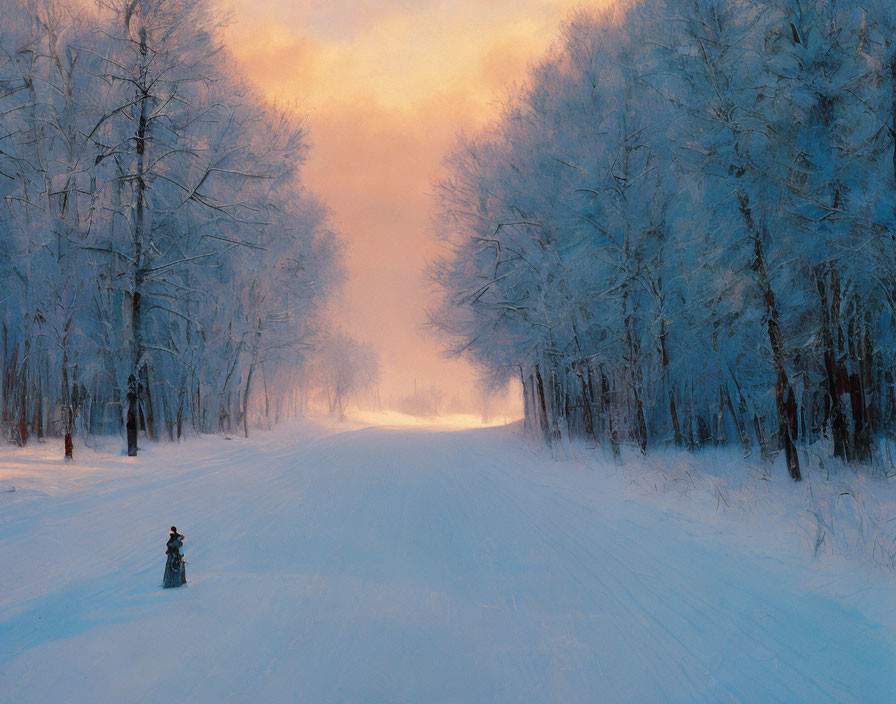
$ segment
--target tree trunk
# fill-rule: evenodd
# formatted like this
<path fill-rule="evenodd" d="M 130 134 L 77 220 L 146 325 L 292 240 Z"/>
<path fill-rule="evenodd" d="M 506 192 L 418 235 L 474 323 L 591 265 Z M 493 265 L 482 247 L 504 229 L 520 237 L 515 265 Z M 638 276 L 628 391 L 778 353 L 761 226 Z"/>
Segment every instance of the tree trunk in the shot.
<path fill-rule="evenodd" d="M 194 428 L 196 428 L 197 432 L 204 432 L 203 412 L 201 400 L 201 382 L 197 380 L 196 387 L 196 397 L 195 404 L 196 402 L 195 415 Z"/>
<path fill-rule="evenodd" d="M 855 451 L 855 458 L 860 461 L 867 461 L 870 456 L 871 445 L 870 434 L 868 427 L 868 421 L 865 414 L 865 396 L 861 379 L 859 373 L 853 373 L 849 378 L 849 392 L 854 425 L 853 447 Z"/>
<path fill-rule="evenodd" d="M 137 188 L 134 216 L 134 227 L 133 242 L 134 248 L 132 289 L 130 293 L 130 332 L 132 348 L 132 376 L 135 381 L 133 393 L 136 406 L 134 424 L 139 418 L 142 427 L 146 428 L 143 399 L 144 390 L 138 380 L 142 379 L 141 368 L 144 364 L 142 342 L 141 303 L 145 263 L 144 256 L 146 187 L 145 157 L 149 111 L 148 58 L 148 50 L 145 26 L 139 29 L 139 43 L 140 61 L 138 82 L 136 84 L 140 108 L 135 137 L 136 165 L 135 181 Z M 137 451 L 136 440 L 132 445 L 129 435 L 128 452 L 135 455 Z M 147 429 L 151 436 L 155 433 L 150 419 L 150 425 Z M 132 408 L 129 400 L 129 421 Z"/>
<path fill-rule="evenodd" d="M 167 398 L 167 394 L 163 388 L 161 396 L 161 400 L 163 420 L 170 443 L 174 441 L 174 434 L 175 420 L 172 415 L 172 410 L 169 406 Z"/>
<path fill-rule="evenodd" d="M 20 389 L 17 413 L 18 420 L 17 424 L 18 428 L 18 444 L 21 448 L 26 446 L 29 438 L 29 434 L 27 414 L 27 361 L 29 357 L 26 344 L 26 353 L 23 362 L 19 385 Z"/>
<path fill-rule="evenodd" d="M 142 384 L 138 384 L 138 392 L 142 391 L 141 397 L 143 402 L 141 406 L 141 412 L 145 419 L 145 430 L 150 440 L 154 441 L 158 441 L 158 435 L 156 431 L 156 423 L 150 383 L 149 367 L 145 362 L 141 367 Z"/>
<path fill-rule="evenodd" d="M 621 456 L 616 426 L 613 417 L 613 407 L 611 401 L 609 383 L 605 373 L 601 370 L 601 379 L 604 413 L 606 414 L 608 426 L 608 433 L 614 458 L 618 462 Z"/>
<path fill-rule="evenodd" d="M 734 423 L 744 450 L 745 457 L 750 455 L 752 450 L 749 436 L 741 419 L 736 411 L 728 388 L 725 386 L 723 391 L 726 399 L 728 408 Z"/>
<path fill-rule="evenodd" d="M 819 272 L 816 276 L 822 311 L 822 341 L 824 348 L 823 356 L 826 376 L 828 400 L 826 404 L 828 411 L 832 433 L 834 456 L 849 462 L 852 454 L 849 446 L 845 415 L 842 408 L 838 386 L 838 365 L 833 332 L 839 325 L 839 284 L 835 271 L 830 271 L 827 277 L 824 272 Z M 830 307 L 828 301 L 826 279 L 829 279 L 832 294 Z"/>
<path fill-rule="evenodd" d="M 128 406 L 126 422 L 127 444 L 127 452 L 128 456 L 136 456 L 138 451 L 137 442 L 138 431 L 137 420 L 137 385 L 135 377 L 131 375 L 128 381 L 128 389 L 127 400 Z"/>
<path fill-rule="evenodd" d="M 35 385 L 34 414 L 33 428 L 39 442 L 43 440 L 43 425 L 42 408 L 43 404 L 42 383 L 42 378 L 39 366 Z"/>
<path fill-rule="evenodd" d="M 640 391 L 640 383 L 638 378 L 637 361 L 639 350 L 634 336 L 632 315 L 628 314 L 628 292 L 623 293 L 623 315 L 625 320 L 626 340 L 629 354 L 628 365 L 628 371 L 629 385 L 635 406 L 635 422 L 636 440 L 643 455 L 647 453 L 647 430 L 643 404 Z"/>
<path fill-rule="evenodd" d="M 7 357 L 7 353 L 8 333 L 7 326 L 4 322 L 2 326 L 2 341 L 0 341 L 0 426 L 4 425 L 8 422 L 7 409 L 8 386 L 7 381 L 8 376 Z"/>
<path fill-rule="evenodd" d="M 544 384 L 539 365 L 535 364 L 535 372 L 537 399 L 539 404 L 540 416 L 540 423 L 542 434 L 546 444 L 551 445 L 551 433 L 548 416 L 548 410 L 546 400 Z"/>
<path fill-rule="evenodd" d="M 590 402 L 591 421 L 593 438 L 596 445 L 600 445 L 599 436 L 600 432 L 599 427 L 599 418 L 595 415 L 594 410 L 599 402 L 597 397 L 598 395 L 595 387 L 594 374 L 590 362 L 586 363 L 587 377 L 586 381 L 588 390 L 588 398 Z"/>
<path fill-rule="evenodd" d="M 73 460 L 73 442 L 72 438 L 74 422 L 74 414 L 72 392 L 69 386 L 68 371 L 67 350 L 63 350 L 62 372 L 63 412 L 64 434 L 64 457 L 67 462 Z"/>
<path fill-rule="evenodd" d="M 781 403 L 784 421 L 783 436 L 786 461 L 789 470 L 794 481 L 801 481 L 797 451 L 794 439 L 798 434 L 798 419 L 797 406 L 794 393 L 782 371 L 779 375 L 778 387 L 776 397 L 783 399 Z M 786 392 L 786 398 L 783 397 Z"/>
<path fill-rule="evenodd" d="M 266 422 L 269 421 L 270 413 L 270 402 L 267 381 L 265 372 L 264 365 L 262 365 L 262 373 L 264 394 L 265 404 L 265 418 Z"/>
<path fill-rule="evenodd" d="M 788 470 L 793 480 L 798 481 L 802 479 L 794 439 L 797 429 L 795 397 L 786 372 L 785 357 L 776 301 L 769 277 L 760 232 L 753 220 L 748 198 L 744 193 L 738 193 L 740 208 L 753 241 L 754 255 L 753 268 L 758 277 L 760 289 L 766 308 L 766 326 L 777 374 L 775 393 L 779 432 L 785 451 Z"/>
<path fill-rule="evenodd" d="M 65 454 L 64 456 L 66 461 L 73 461 L 73 441 L 71 432 L 66 432 L 64 439 L 64 448 Z M 69 410 L 69 416 L 71 413 Z"/>
<path fill-rule="evenodd" d="M 527 438 L 532 431 L 532 417 L 533 409 L 530 402 L 528 383 L 524 374 L 522 366 L 518 369 L 521 384 L 524 404 L 523 431 L 523 436 Z"/>
<path fill-rule="evenodd" d="M 670 417 L 673 429 L 674 442 L 677 447 L 683 447 L 683 438 L 676 404 L 675 391 L 671 382 L 671 377 L 669 369 L 669 359 L 667 351 L 666 340 L 667 331 L 665 320 L 661 320 L 660 341 L 660 347 L 664 378 L 668 389 Z"/>
<path fill-rule="evenodd" d="M 580 373 L 580 378 L 582 389 L 582 394 L 584 410 L 584 429 L 587 436 L 597 443 L 597 437 L 595 431 L 593 412 L 593 401 L 591 396 L 590 373 L 590 367 L 588 373 L 588 377 Z"/>
<path fill-rule="evenodd" d="M 896 54 L 890 59 L 891 87 L 892 92 L 891 113 L 890 118 L 891 122 L 890 129 L 890 137 L 893 144 L 892 149 L 892 157 L 894 185 L 896 185 Z"/>
<path fill-rule="evenodd" d="M 179 403 L 176 418 L 176 422 L 177 440 L 180 441 L 182 437 L 183 425 L 184 398 L 186 394 L 185 390 L 182 388 L 179 399 Z"/>
<path fill-rule="evenodd" d="M 248 422 L 248 406 L 251 383 L 255 365 L 254 364 L 250 364 L 248 372 L 243 401 L 243 417 L 244 435 L 247 439 L 249 437 Z"/>
<path fill-rule="evenodd" d="M 868 421 L 868 436 L 870 441 L 880 430 L 880 414 L 879 409 L 881 405 L 878 396 L 878 387 L 875 376 L 875 361 L 873 335 L 873 325 L 871 313 L 866 311 L 862 339 L 862 350 L 860 362 L 860 368 L 862 376 L 862 384 L 865 392 L 866 406 L 865 416 Z"/>

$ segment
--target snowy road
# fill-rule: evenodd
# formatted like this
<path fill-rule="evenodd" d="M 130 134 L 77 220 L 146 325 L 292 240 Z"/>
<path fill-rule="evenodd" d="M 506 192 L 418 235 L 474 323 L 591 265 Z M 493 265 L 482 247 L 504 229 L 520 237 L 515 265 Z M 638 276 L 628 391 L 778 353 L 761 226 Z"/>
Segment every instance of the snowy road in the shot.
<path fill-rule="evenodd" d="M 138 459 L 94 456 L 89 468 L 46 469 L 37 455 L 19 464 L 0 463 L 0 488 L 18 486 L 0 497 L 0 701 L 16 702 L 892 702 L 896 685 L 896 602 L 891 575 L 860 566 L 846 576 L 835 561 L 815 562 L 784 540 L 767 545 L 738 526 L 695 520 L 626 488 L 622 479 L 569 463 L 548 463 L 497 430 L 452 432 L 370 429 L 321 436 L 311 431 L 277 431 L 248 441 L 194 440 L 185 451 L 160 446 Z M 173 522 L 187 536 L 188 588 L 161 591 L 165 530 Z"/>

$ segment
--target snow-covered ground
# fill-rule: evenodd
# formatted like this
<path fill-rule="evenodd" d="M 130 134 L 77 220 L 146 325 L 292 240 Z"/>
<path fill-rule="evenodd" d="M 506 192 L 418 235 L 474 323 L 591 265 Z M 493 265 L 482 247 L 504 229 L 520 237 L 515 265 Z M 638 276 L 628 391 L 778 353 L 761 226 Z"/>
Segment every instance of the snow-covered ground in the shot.
<path fill-rule="evenodd" d="M 151 447 L 137 459 L 78 447 L 79 463 L 63 467 L 56 444 L 24 450 L 2 449 L 0 470 L 0 702 L 41 702 L 893 702 L 896 685 L 896 578 L 870 546 L 848 558 L 829 535 L 815 551 L 817 517 L 806 516 L 806 493 L 837 484 L 819 480 L 794 487 L 774 474 L 737 485 L 723 470 L 696 479 L 686 460 L 660 456 L 649 465 L 618 469 L 570 449 L 561 461 L 550 461 L 502 428 L 468 430 L 356 427 L 344 430 L 308 423 L 240 439 L 207 438 Z M 173 522 L 187 537 L 188 587 L 164 592 L 160 587 L 167 529 Z M 862 491 L 891 493 L 888 481 Z"/>

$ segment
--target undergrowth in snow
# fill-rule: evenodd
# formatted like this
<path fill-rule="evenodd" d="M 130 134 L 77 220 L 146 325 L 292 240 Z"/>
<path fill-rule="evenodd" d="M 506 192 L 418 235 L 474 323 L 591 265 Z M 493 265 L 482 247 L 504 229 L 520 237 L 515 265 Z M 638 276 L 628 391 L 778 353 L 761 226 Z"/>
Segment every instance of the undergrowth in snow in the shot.
<path fill-rule="evenodd" d="M 896 570 L 896 469 L 891 458 L 896 458 L 896 452 L 889 442 L 877 445 L 872 464 L 848 464 L 831 458 L 832 449 L 823 442 L 801 450 L 801 459 L 805 469 L 803 482 L 795 483 L 788 477 L 782 455 L 765 461 L 756 453 L 746 457 L 735 447 L 710 448 L 695 452 L 665 448 L 652 450 L 645 456 L 632 447 L 624 448 L 622 463 L 614 463 L 609 452 L 579 443 L 564 443 L 553 450 L 554 459 L 578 461 L 592 470 L 622 475 L 628 484 L 647 494 L 655 494 L 659 502 L 708 521 L 717 520 L 712 514 L 732 520 L 750 521 L 762 525 L 771 534 L 794 536 L 806 553 L 813 556 L 836 555 L 866 562 L 878 567 Z"/>

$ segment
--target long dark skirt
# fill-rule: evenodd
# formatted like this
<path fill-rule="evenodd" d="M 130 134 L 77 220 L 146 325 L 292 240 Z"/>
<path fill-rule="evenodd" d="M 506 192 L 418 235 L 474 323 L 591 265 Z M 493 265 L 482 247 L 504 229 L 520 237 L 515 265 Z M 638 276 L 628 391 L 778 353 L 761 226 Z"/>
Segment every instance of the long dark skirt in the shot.
<path fill-rule="evenodd" d="M 163 580 L 163 588 L 170 588 L 179 587 L 186 584 L 185 567 L 185 563 L 183 557 L 178 553 L 170 553 L 167 557 Z"/>

